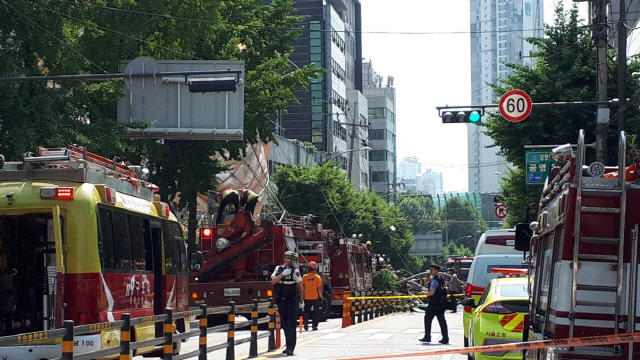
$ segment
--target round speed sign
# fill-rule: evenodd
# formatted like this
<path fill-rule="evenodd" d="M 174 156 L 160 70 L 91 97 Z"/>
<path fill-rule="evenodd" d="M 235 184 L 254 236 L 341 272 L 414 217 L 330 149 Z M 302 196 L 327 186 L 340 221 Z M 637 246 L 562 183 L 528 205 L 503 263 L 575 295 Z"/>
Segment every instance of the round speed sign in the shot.
<path fill-rule="evenodd" d="M 510 90 L 501 97 L 499 104 L 499 108 L 500 112 L 505 119 L 512 122 L 518 122 L 523 120 L 530 115 L 532 108 L 532 101 L 529 95 L 525 92 L 521 90 Z"/>

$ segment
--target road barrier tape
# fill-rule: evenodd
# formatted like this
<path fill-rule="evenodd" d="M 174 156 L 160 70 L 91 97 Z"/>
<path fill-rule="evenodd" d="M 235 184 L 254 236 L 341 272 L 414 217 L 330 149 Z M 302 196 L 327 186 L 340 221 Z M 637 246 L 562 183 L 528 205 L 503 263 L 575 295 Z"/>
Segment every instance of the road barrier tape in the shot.
<path fill-rule="evenodd" d="M 382 299 L 395 299 L 412 298 L 410 299 L 417 298 L 426 298 L 429 296 L 425 295 L 405 295 L 403 296 L 376 296 L 354 297 L 348 297 L 345 299 L 352 300 L 361 300 Z M 463 297 L 466 295 L 461 293 L 462 294 L 447 294 L 448 297 Z"/>
<path fill-rule="evenodd" d="M 499 345 L 492 345 L 450 349 L 424 351 L 424 352 L 393 354 L 360 357 L 346 358 L 341 358 L 338 360 L 369 360 L 421 356 L 476 353 L 483 352 L 532 350 L 561 347 L 577 347 L 603 345 L 622 344 L 640 342 L 640 332 L 633 332 L 635 333 L 618 334 L 577 338 L 533 341 L 527 342 L 511 343 Z"/>

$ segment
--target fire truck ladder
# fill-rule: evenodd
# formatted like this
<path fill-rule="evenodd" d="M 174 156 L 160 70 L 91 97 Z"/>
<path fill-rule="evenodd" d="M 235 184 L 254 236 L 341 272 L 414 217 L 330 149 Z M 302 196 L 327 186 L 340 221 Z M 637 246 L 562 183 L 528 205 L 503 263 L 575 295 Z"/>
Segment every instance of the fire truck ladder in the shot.
<path fill-rule="evenodd" d="M 626 205 L 627 194 L 625 180 L 626 136 L 625 132 L 620 132 L 618 155 L 618 166 L 619 174 L 618 178 L 582 177 L 582 169 L 585 162 L 585 137 L 584 130 L 580 130 L 579 134 L 577 155 L 575 165 L 575 181 L 577 189 L 573 249 L 573 256 L 572 271 L 573 269 L 571 312 L 569 316 L 570 324 L 569 337 L 574 337 L 575 317 L 578 305 L 606 307 L 615 309 L 614 333 L 618 333 L 619 324 L 622 323 L 622 302 L 624 271 L 623 257 L 624 253 Z M 617 285 L 611 286 L 578 284 L 579 261 L 609 261 L 617 264 L 616 274 Z M 580 232 L 581 218 L 581 213 L 619 214 L 619 233 L 617 237 L 596 237 L 582 236 Z M 597 197 L 619 197 L 619 207 L 600 207 L 582 206 L 582 196 Z M 617 246 L 618 255 L 589 254 L 580 252 L 580 244 L 601 244 Z M 614 302 L 606 302 L 594 300 L 577 300 L 577 294 L 578 290 L 617 294 Z M 620 356 L 618 346 L 617 351 L 611 352 L 607 355 L 599 353 L 603 356 Z"/>

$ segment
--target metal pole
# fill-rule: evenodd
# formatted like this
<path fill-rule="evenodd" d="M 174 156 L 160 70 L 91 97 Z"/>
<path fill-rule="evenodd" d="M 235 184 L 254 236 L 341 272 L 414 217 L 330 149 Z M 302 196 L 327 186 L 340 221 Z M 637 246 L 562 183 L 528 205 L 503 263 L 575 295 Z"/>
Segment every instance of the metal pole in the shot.
<path fill-rule="evenodd" d="M 132 356 L 130 348 L 130 343 L 131 337 L 130 335 L 131 331 L 130 318 L 130 314 L 126 313 L 121 316 L 121 318 L 124 322 L 121 329 L 120 349 L 121 349 L 119 360 L 131 360 Z"/>
<path fill-rule="evenodd" d="M 235 358 L 235 301 L 231 300 L 229 302 L 230 310 L 228 314 L 228 326 L 226 360 L 234 360 Z"/>
<path fill-rule="evenodd" d="M 258 357 L 258 340 L 257 336 L 258 328 L 258 300 L 253 298 L 253 302 L 251 314 L 251 326 L 250 343 L 249 358 Z"/>
<path fill-rule="evenodd" d="M 166 308 L 165 311 L 167 318 L 164 323 L 164 340 L 163 355 L 162 360 L 172 360 L 173 356 L 173 313 L 171 308 Z"/>
<path fill-rule="evenodd" d="M 61 360 L 72 360 L 74 353 L 74 320 L 66 320 L 63 322 L 63 326 L 65 329 L 65 333 L 63 337 L 62 346 L 62 353 Z"/>
<path fill-rule="evenodd" d="M 608 0 L 593 1 L 596 7 L 595 30 L 595 35 L 597 47 L 597 101 L 608 101 L 607 86 L 607 7 Z M 606 164 L 607 154 L 607 141 L 608 119 L 606 123 L 598 124 L 596 132 L 597 138 L 596 143 L 596 156 L 598 161 Z M 599 105 L 598 110 L 607 108 L 607 106 Z"/>
<path fill-rule="evenodd" d="M 626 105 L 626 91 L 627 55 L 626 51 L 627 43 L 626 10 L 625 0 L 620 0 L 620 17 L 617 30 L 618 32 L 618 96 L 619 100 L 618 105 L 618 131 L 620 132 L 625 130 L 625 114 L 623 110 Z"/>
<path fill-rule="evenodd" d="M 199 342 L 199 353 L 198 360 L 207 360 L 207 330 L 208 326 L 207 305 L 205 304 L 200 304 L 200 310 L 202 311 L 202 315 L 199 316 L 199 327 L 200 331 Z"/>
<path fill-rule="evenodd" d="M 270 304 L 268 309 L 269 319 L 270 317 L 269 326 L 268 351 L 274 351 L 276 350 L 275 341 L 275 306 L 274 308 L 275 301 L 273 297 L 271 297 L 270 300 Z"/>

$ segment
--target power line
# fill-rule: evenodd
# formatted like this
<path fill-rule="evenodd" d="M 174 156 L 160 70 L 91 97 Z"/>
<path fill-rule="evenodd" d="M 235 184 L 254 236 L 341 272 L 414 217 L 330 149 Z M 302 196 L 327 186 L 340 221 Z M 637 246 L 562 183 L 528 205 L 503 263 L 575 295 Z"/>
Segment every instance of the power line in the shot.
<path fill-rule="evenodd" d="M 46 29 L 30 18 L 25 14 L 16 9 L 15 7 L 8 3 L 4 0 L 2 0 L 3 3 L 28 20 L 46 33 L 51 37 L 59 41 L 63 45 L 76 54 L 83 58 L 90 63 L 102 71 L 102 72 L 107 73 L 107 71 L 78 51 L 72 47 L 63 40 L 54 35 L 50 31 Z"/>
<path fill-rule="evenodd" d="M 100 29 L 114 33 L 134 40 L 143 42 L 154 46 L 160 48 L 194 59 L 203 60 L 203 59 L 182 52 L 165 46 L 160 45 L 151 41 L 139 38 L 129 35 L 123 33 L 100 25 L 93 21 L 88 20 L 84 19 L 80 19 L 67 14 L 56 11 L 42 6 L 36 3 L 32 3 L 31 5 L 35 5 L 42 9 L 76 21 L 84 23 L 85 25 L 89 22 L 92 22 L 95 27 Z M 24 0 L 19 0 L 28 5 Z M 2 0 L 2 1 L 6 3 L 6 0 Z"/>
<path fill-rule="evenodd" d="M 63 1 L 63 3 L 100 8 L 106 10 L 124 12 L 135 14 L 159 17 L 176 20 L 206 23 L 213 24 L 221 24 L 254 28 L 258 28 L 285 31 L 303 31 L 338 32 L 349 33 L 372 34 L 399 35 L 452 35 L 475 34 L 505 33 L 516 32 L 542 31 L 547 30 L 544 28 L 521 29 L 503 30 L 473 31 L 430 31 L 420 32 L 398 31 L 366 31 L 344 30 L 338 31 L 330 29 L 324 29 L 318 30 L 299 27 L 283 27 L 249 24 L 237 24 L 224 21 L 218 21 L 185 17 L 156 13 L 125 9 L 101 5 L 84 3 L 73 1 Z M 585 25 L 581 28 L 588 28 L 593 25 Z"/>

